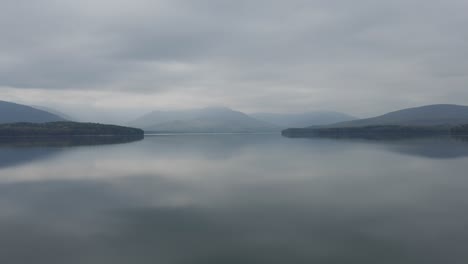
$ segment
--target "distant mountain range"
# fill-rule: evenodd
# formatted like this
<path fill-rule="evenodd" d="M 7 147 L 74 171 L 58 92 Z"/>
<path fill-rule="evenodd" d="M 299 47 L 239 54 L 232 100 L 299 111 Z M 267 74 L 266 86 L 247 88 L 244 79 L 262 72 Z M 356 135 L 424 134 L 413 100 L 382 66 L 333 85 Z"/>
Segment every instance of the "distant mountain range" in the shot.
<path fill-rule="evenodd" d="M 28 106 L 4 101 L 0 101 L 0 124 L 20 122 L 43 123 L 47 122 L 62 121 L 66 119 L 55 114 Z"/>
<path fill-rule="evenodd" d="M 342 136 L 351 135 L 355 136 L 366 135 L 390 135 L 399 134 L 403 135 L 434 134 L 468 134 L 468 106 L 445 104 L 436 104 L 394 111 L 383 115 L 364 119 L 357 119 L 344 113 L 334 112 L 313 112 L 296 114 L 255 113 L 250 115 L 224 107 L 212 107 L 188 110 L 170 111 L 153 111 L 127 124 L 133 127 L 141 128 L 147 132 L 166 133 L 242 133 L 265 132 L 276 132 L 288 127 L 304 127 L 284 130 L 282 134 L 294 136 L 300 135 L 325 135 Z M 0 124 L 24 122 L 31 123 L 44 123 L 71 120 L 67 115 L 53 109 L 42 107 L 33 107 L 4 101 L 0 101 Z"/>
<path fill-rule="evenodd" d="M 355 120 L 358 118 L 342 113 L 338 112 L 324 111 L 318 111 L 316 112 L 294 113 L 289 114 L 275 113 L 254 113 L 249 115 L 255 118 L 278 126 L 287 127 L 302 127 L 324 125 L 347 121 Z"/>
<path fill-rule="evenodd" d="M 154 111 L 143 116 L 129 123 L 130 126 L 141 128 L 148 132 L 162 132 L 185 133 L 227 133 L 250 132 L 267 132 L 280 131 L 281 127 L 256 119 L 244 113 L 223 107 L 211 107 L 198 109 L 177 111 Z"/>
<path fill-rule="evenodd" d="M 282 134 L 288 136 L 342 136 L 346 137 L 349 136 L 358 137 L 362 136 L 401 135 L 409 135 L 414 136 L 418 135 L 445 134 L 462 134 L 467 129 L 464 125 L 468 124 L 468 106 L 445 104 L 437 104 L 405 109 L 388 113 L 377 117 L 337 123 L 323 126 L 316 126 L 301 128 L 293 128 L 282 131 Z"/>
<path fill-rule="evenodd" d="M 133 127 L 137 127 L 149 132 L 184 133 L 210 133 L 275 132 L 279 131 L 290 126 L 301 127 L 312 125 L 320 125 L 355 119 L 354 117 L 342 113 L 332 112 L 314 112 L 295 114 L 259 113 L 250 115 L 224 107 L 210 107 L 198 109 L 173 111 L 154 111 L 126 124 Z M 51 108 L 40 106 L 28 106 L 10 102 L 0 101 L 0 124 L 23 122 L 36 123 L 43 123 L 59 121 L 71 121 L 77 119 Z"/>

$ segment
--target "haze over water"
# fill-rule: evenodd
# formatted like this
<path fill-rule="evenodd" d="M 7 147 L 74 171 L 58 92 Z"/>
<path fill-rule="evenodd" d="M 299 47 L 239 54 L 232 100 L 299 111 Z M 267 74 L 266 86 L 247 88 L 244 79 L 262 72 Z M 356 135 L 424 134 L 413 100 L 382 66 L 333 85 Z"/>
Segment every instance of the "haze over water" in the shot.
<path fill-rule="evenodd" d="M 0 144 L 0 263 L 116 263 L 360 263 L 409 263 L 461 263 L 467 259 L 468 227 L 468 142 L 445 138 L 380 141 L 317 139 L 290 139 L 266 134 L 260 135 L 201 135 L 151 136 L 141 141 L 123 144 L 83 146 Z"/>

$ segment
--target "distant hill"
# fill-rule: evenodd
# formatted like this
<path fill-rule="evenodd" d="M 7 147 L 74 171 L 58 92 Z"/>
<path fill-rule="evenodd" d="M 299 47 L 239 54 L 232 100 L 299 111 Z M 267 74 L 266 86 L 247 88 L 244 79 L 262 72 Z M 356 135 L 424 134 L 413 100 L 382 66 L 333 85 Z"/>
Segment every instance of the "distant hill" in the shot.
<path fill-rule="evenodd" d="M 292 114 L 270 113 L 259 113 L 249 114 L 254 118 L 273 124 L 284 127 L 304 127 L 311 126 L 326 125 L 340 122 L 349 121 L 357 119 L 358 118 L 342 113 L 338 112 L 320 111 L 315 112 L 309 112 Z"/>
<path fill-rule="evenodd" d="M 130 126 L 142 128 L 146 131 L 155 132 L 193 133 L 225 133 L 248 132 L 262 132 L 279 131 L 280 127 L 271 124 L 251 117 L 241 112 L 222 107 L 211 107 L 199 109 L 178 111 L 156 111 L 149 113 L 134 121 L 129 123 Z"/>
<path fill-rule="evenodd" d="M 4 101 L 0 101 L 0 124 L 20 122 L 24 122 L 39 123 L 59 121 L 64 121 L 65 119 L 57 115 L 38 109 L 28 106 Z"/>
<path fill-rule="evenodd" d="M 77 118 L 71 116 L 53 108 L 42 106 L 34 105 L 31 107 L 48 112 L 58 116 L 64 119 L 64 120 L 73 121 L 77 121 Z"/>
<path fill-rule="evenodd" d="M 366 126 L 389 125 L 412 126 L 452 126 L 464 124 L 468 124 L 468 106 L 444 104 L 438 104 L 436 105 L 429 105 L 420 107 L 410 108 L 392 112 L 376 117 L 345 122 L 341 122 L 329 126 L 331 127 L 357 127 Z"/>
<path fill-rule="evenodd" d="M 330 125 L 301 128 L 291 128 L 282 131 L 282 134 L 289 137 L 317 136 L 334 137 L 364 137 L 368 138 L 391 137 L 400 137 L 428 135 L 454 135 L 467 134 L 468 130 L 464 125 L 468 123 L 468 106 L 453 105 L 445 104 L 439 104 L 405 109 L 388 113 L 377 117 L 337 123 Z"/>

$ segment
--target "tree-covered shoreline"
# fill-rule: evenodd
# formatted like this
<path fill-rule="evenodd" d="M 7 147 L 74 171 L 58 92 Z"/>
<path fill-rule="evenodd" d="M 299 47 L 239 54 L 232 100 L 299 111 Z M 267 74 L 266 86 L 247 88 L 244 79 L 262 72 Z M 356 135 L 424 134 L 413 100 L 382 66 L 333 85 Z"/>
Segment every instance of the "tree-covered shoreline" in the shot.
<path fill-rule="evenodd" d="M 282 135 L 288 137 L 318 137 L 351 138 L 395 138 L 431 136 L 457 135 L 453 132 L 454 128 L 450 126 L 410 126 L 388 125 L 383 125 L 377 126 L 349 127 L 329 127 L 307 128 L 290 128 L 282 131 Z"/>
<path fill-rule="evenodd" d="M 463 136 L 468 136 L 468 124 L 464 124 L 466 125 L 462 125 L 456 126 L 451 129 L 451 133 L 452 135 Z"/>
<path fill-rule="evenodd" d="M 95 123 L 87 123 L 69 122 L 67 121 L 63 122 L 38 123 L 20 123 L 0 124 L 0 137 L 26 137 L 49 136 L 124 136 L 144 136 L 144 131 L 140 129 L 128 127 Z"/>

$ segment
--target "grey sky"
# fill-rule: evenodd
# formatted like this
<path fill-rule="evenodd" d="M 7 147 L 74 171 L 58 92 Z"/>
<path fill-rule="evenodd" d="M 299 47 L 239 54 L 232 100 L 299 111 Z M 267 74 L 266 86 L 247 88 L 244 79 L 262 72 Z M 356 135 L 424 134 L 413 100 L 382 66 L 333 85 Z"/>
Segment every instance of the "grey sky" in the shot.
<path fill-rule="evenodd" d="M 189 108 L 213 105 L 223 105 L 245 111 L 298 112 L 308 110 L 336 110 L 362 116 L 377 114 L 404 107 L 435 103 L 468 104 L 468 1 L 464 0 L 395 0 L 391 1 L 359 0 L 354 1 L 344 0 L 238 0 L 234 1 L 206 0 L 0 0 L 0 99 L 32 104 L 41 104 L 90 115 L 96 110 L 126 112 L 132 115 L 152 109 L 169 108 Z"/>

